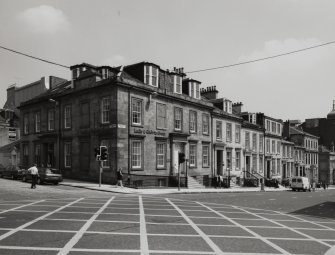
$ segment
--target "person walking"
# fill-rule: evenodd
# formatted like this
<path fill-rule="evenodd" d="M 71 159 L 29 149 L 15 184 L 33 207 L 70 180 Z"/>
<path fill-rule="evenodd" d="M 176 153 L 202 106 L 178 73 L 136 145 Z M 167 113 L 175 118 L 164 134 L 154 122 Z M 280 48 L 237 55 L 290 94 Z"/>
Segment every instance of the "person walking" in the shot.
<path fill-rule="evenodd" d="M 123 185 L 122 181 L 123 177 L 122 168 L 119 168 L 118 172 L 117 170 L 117 186 L 123 187 Z"/>
<path fill-rule="evenodd" d="M 28 171 L 31 175 L 32 178 L 31 189 L 37 188 L 36 187 L 37 180 L 38 176 L 38 172 L 37 165 L 36 162 L 33 166 L 28 169 Z"/>

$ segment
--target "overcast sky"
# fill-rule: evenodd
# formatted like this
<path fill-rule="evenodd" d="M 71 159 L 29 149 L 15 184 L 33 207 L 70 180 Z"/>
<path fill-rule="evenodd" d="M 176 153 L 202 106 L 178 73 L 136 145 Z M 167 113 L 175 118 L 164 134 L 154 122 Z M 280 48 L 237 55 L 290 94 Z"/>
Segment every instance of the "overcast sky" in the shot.
<path fill-rule="evenodd" d="M 55 1 L 29 0 L 0 0 L 0 45 L 38 57 L 69 66 L 85 62 L 95 65 L 125 65 L 143 61 L 155 62 L 164 70 L 182 66 L 186 72 L 207 68 L 222 66 L 283 53 L 328 42 L 335 40 L 335 1 L 331 0 L 219 0 L 215 1 L 195 0 L 143 1 L 117 0 L 59 0 Z M 217 85 L 219 95 L 244 104 L 243 110 L 251 112 L 262 112 L 274 118 L 303 120 L 307 118 L 324 117 L 332 110 L 332 101 L 335 96 L 335 43 L 327 46 L 283 57 L 241 66 L 189 74 L 189 76 L 202 82 L 202 87 Z M 6 88 L 13 83 L 22 86 L 39 79 L 43 76 L 52 75 L 70 79 L 70 71 L 64 68 L 44 63 L 0 49 L 0 107 L 6 102 Z"/>

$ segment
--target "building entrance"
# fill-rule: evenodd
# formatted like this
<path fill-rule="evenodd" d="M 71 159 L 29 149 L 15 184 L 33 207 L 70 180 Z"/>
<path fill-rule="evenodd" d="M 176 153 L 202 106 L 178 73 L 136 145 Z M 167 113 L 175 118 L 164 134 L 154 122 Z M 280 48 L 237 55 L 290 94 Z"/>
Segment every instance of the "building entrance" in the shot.
<path fill-rule="evenodd" d="M 184 173 L 184 171 L 185 163 L 180 164 L 180 166 L 179 165 L 179 153 L 185 153 L 185 146 L 184 143 L 177 142 L 173 144 L 173 174 L 178 174 L 178 167 L 180 167 L 180 171 L 180 173 Z M 188 158 L 186 154 L 185 154 L 185 158 Z"/>
<path fill-rule="evenodd" d="M 268 160 L 266 162 L 266 178 L 269 179 L 271 178 L 271 162 L 272 161 Z"/>
<path fill-rule="evenodd" d="M 217 163 L 216 161 L 217 165 L 217 175 L 223 175 L 223 150 L 217 150 L 216 155 Z"/>

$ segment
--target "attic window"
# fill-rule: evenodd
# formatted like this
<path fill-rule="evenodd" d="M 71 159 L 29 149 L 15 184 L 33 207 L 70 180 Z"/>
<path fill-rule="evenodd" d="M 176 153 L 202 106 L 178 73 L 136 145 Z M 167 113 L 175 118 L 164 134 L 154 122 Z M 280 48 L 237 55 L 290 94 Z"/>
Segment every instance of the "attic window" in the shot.
<path fill-rule="evenodd" d="M 200 99 L 200 84 L 197 82 L 189 82 L 189 96 L 197 99 Z"/>
<path fill-rule="evenodd" d="M 76 68 L 72 70 L 72 79 L 77 79 L 78 78 L 80 73 L 80 69 L 78 68 Z"/>
<path fill-rule="evenodd" d="M 182 77 L 178 76 L 179 75 L 174 75 L 174 93 L 179 94 L 183 93 L 182 92 Z"/>
<path fill-rule="evenodd" d="M 155 86 L 153 87 L 158 87 L 158 68 L 153 66 L 145 65 L 144 70 L 144 83 L 148 85 Z"/>
<path fill-rule="evenodd" d="M 108 78 L 108 69 L 104 68 L 102 70 L 102 79 L 104 79 Z"/>

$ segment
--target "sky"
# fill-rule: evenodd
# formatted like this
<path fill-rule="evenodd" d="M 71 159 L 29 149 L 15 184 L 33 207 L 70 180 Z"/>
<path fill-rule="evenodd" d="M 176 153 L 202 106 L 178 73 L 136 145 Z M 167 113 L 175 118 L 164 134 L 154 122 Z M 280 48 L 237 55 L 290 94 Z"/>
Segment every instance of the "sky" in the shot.
<path fill-rule="evenodd" d="M 227 65 L 297 50 L 329 42 L 335 41 L 334 27 L 335 23 L 335 1 L 331 0 L 196 0 L 100 0 L 96 1 L 90 0 L 0 0 L 0 46 L 5 47 L 67 66 L 78 64 L 84 62 L 96 65 L 108 65 L 113 66 L 133 64 L 144 60 L 158 64 L 162 69 L 183 68 L 187 72 Z M 234 102 L 243 102 L 243 111 L 262 112 L 269 116 L 283 120 L 325 117 L 332 109 L 332 103 L 335 97 L 335 43 L 326 46 L 278 58 L 249 64 L 203 72 L 189 73 L 188 77 L 201 81 L 201 87 L 215 86 L 219 91 L 219 96 L 228 98 Z M 44 76 L 51 75 L 70 79 L 70 69 L 45 63 L 0 49 L 0 108 L 6 101 L 6 90 L 12 83 L 19 87 L 38 80 Z"/>

